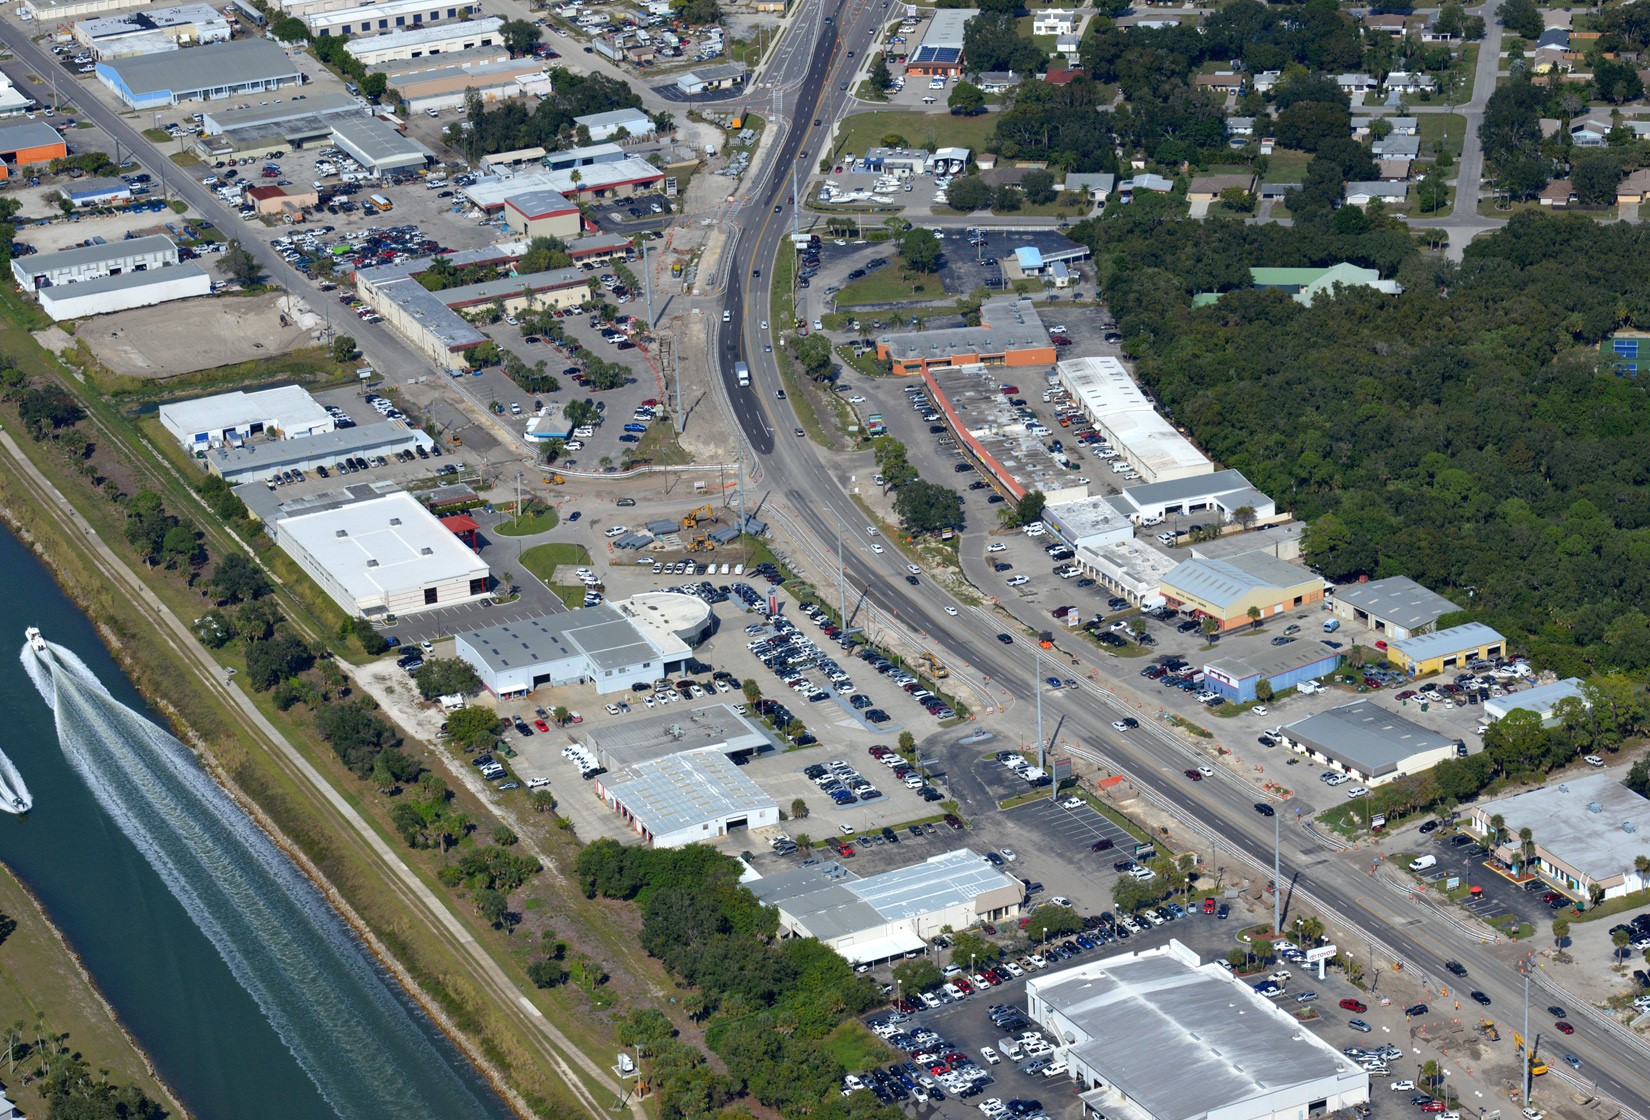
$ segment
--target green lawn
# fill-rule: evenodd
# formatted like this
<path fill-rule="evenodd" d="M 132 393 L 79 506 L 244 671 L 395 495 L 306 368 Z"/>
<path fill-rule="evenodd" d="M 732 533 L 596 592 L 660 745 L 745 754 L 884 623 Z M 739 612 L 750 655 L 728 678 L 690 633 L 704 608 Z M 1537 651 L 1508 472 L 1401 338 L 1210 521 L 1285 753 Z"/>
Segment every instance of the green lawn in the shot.
<path fill-rule="evenodd" d="M 837 307 L 847 307 L 878 303 L 921 300 L 942 298 L 947 294 L 939 275 L 920 275 L 907 272 L 895 264 L 871 273 L 844 286 L 836 296 Z"/>
<path fill-rule="evenodd" d="M 887 136 L 896 135 L 908 146 L 924 147 L 931 151 L 944 146 L 964 146 L 976 152 L 991 149 L 990 141 L 995 129 L 994 115 L 989 113 L 969 117 L 901 110 L 877 110 L 852 115 L 842 122 L 833 151 L 837 154 L 848 152 L 862 154 L 870 147 L 881 145 Z"/>
<path fill-rule="evenodd" d="M 547 543 L 528 549 L 521 554 L 520 563 L 532 574 L 548 585 L 557 567 L 563 565 L 584 565 L 590 562 L 590 555 L 584 546 L 570 543 Z"/>
<path fill-rule="evenodd" d="M 886 1062 L 896 1054 L 857 1020 L 851 1019 L 840 1024 L 822 1040 L 822 1049 L 830 1056 L 838 1061 L 846 1071 L 861 1071 Z"/>
<path fill-rule="evenodd" d="M 1434 158 L 1435 146 L 1441 139 L 1452 158 L 1459 158 L 1462 151 L 1467 118 L 1460 114 L 1446 114 L 1428 113 L 1417 115 L 1421 154 L 1422 158 L 1429 159 Z"/>
<path fill-rule="evenodd" d="M 558 522 L 557 510 L 549 507 L 538 509 L 529 503 L 528 511 L 524 516 L 497 524 L 493 529 L 499 536 L 523 536 L 532 535 L 553 529 Z"/>
<path fill-rule="evenodd" d="M 1303 182 L 1306 170 L 1311 158 L 1310 153 L 1275 146 L 1271 155 L 1266 157 L 1267 169 L 1263 177 L 1264 181 Z"/>

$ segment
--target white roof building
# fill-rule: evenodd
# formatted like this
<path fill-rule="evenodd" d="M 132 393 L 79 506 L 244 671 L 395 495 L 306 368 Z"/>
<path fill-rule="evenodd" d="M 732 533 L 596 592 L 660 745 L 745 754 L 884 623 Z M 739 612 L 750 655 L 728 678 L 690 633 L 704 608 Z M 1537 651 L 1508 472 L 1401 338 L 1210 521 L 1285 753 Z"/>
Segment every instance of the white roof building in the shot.
<path fill-rule="evenodd" d="M 1592 887 L 1599 887 L 1609 899 L 1650 887 L 1650 877 L 1635 870 L 1635 859 L 1650 849 L 1650 801 L 1628 789 L 1617 774 L 1597 773 L 1543 786 L 1472 807 L 1470 824 L 1480 836 L 1490 837 L 1492 819 L 1500 814 L 1506 827 L 1495 853 L 1512 865 L 1522 862 L 1520 830 L 1529 827 L 1535 847 L 1533 868 L 1541 877 L 1589 904 Z"/>
<path fill-rule="evenodd" d="M 617 780 L 600 782 L 601 797 L 653 848 L 676 848 L 741 831 L 774 826 L 780 822 L 778 804 L 719 749 L 703 748 L 637 764 Z"/>
<path fill-rule="evenodd" d="M 282 518 L 269 526 L 280 546 L 350 615 L 380 618 L 476 601 L 489 594 L 490 576 L 488 565 L 408 493 L 399 492 L 328 510 Z"/>
<path fill-rule="evenodd" d="M 815 937 L 855 964 L 889 959 L 923 947 L 927 940 L 948 928 L 960 930 L 982 921 L 993 921 L 1019 914 L 1024 898 L 1024 887 L 1017 879 L 996 869 L 974 851 L 960 849 L 930 857 L 922 863 L 863 878 L 835 862 L 825 862 L 757 879 L 745 884 L 759 900 L 778 909 L 780 935 Z"/>
<path fill-rule="evenodd" d="M 1149 483 L 1212 473 L 1214 465 L 1160 415 L 1120 361 L 1111 357 L 1088 357 L 1057 362 L 1057 374 L 1062 384 L 1070 391 L 1081 411 L 1117 451 Z"/>
<path fill-rule="evenodd" d="M 1339 1112 L 1369 1100 L 1369 1074 L 1244 982 L 1212 962 L 1206 964 L 1176 939 L 1165 946 L 1091 961 L 1069 969 L 1033 976 L 1026 983 L 1027 1014 L 1051 1033 L 1089 1114 L 1120 1120 L 1300 1120 Z"/>
<path fill-rule="evenodd" d="M 1374 786 L 1427 770 L 1439 762 L 1457 755 L 1458 741 L 1363 699 L 1282 726 L 1281 730 L 1285 745 L 1333 769 L 1347 774 L 1366 786 Z"/>
<path fill-rule="evenodd" d="M 187 451 L 203 451 L 219 445 L 241 443 L 260 435 L 272 439 L 288 439 L 330 432 L 336 427 L 333 417 L 300 386 L 285 386 L 256 392 L 234 391 L 203 398 L 163 404 L 158 410 L 161 423 Z"/>
<path fill-rule="evenodd" d="M 39 289 L 37 295 L 42 309 L 56 321 L 75 319 L 210 294 L 212 282 L 210 275 L 196 263 L 187 262 L 177 266 L 108 276 L 72 284 Z"/>
<path fill-rule="evenodd" d="M 464 50 L 501 44 L 503 20 L 496 16 L 450 24 L 420 25 L 351 40 L 345 47 L 346 52 L 366 66 L 451 53 Z"/>
<path fill-rule="evenodd" d="M 1255 488 L 1240 471 L 1228 469 L 1177 479 L 1131 486 L 1107 500 L 1124 516 L 1137 523 L 1146 519 L 1163 518 L 1170 514 L 1191 514 L 1209 511 L 1219 512 L 1222 521 L 1230 521 L 1237 510 L 1247 506 L 1254 510 L 1256 519 L 1263 521 L 1276 516 L 1276 506 L 1272 499 Z"/>
<path fill-rule="evenodd" d="M 1485 701 L 1484 710 L 1487 717 L 1498 720 L 1517 710 L 1532 711 L 1547 727 L 1556 726 L 1559 722 L 1554 713 L 1558 704 L 1567 699 L 1576 699 L 1587 703 L 1581 688 L 1581 678 L 1571 677 Z"/>
<path fill-rule="evenodd" d="M 179 259 L 177 246 L 165 235 L 151 235 L 112 242 L 79 246 L 57 251 L 12 258 L 11 269 L 15 280 L 24 291 L 46 286 L 67 284 L 135 271 L 142 271 L 177 264 Z"/>
<path fill-rule="evenodd" d="M 630 137 L 643 137 L 651 135 L 655 130 L 652 120 L 642 109 L 627 108 L 575 117 L 574 124 L 586 128 L 592 142 L 602 142 L 614 137 L 622 130 Z"/>

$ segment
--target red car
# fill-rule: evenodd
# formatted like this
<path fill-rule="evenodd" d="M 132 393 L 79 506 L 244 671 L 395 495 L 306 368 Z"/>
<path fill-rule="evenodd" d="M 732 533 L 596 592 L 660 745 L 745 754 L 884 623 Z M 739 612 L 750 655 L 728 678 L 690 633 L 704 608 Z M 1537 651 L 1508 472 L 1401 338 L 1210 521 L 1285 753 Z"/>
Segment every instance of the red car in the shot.
<path fill-rule="evenodd" d="M 534 719 L 534 727 L 540 732 L 548 733 L 550 729 L 547 723 L 544 719 Z"/>
<path fill-rule="evenodd" d="M 956 815 L 949 813 L 944 815 L 944 823 L 949 827 L 955 830 L 959 830 L 963 828 L 963 823 Z"/>
<path fill-rule="evenodd" d="M 1575 1028 L 1569 1022 L 1560 1020 L 1555 1023 L 1555 1027 L 1562 1033 L 1569 1035 L 1574 1034 Z"/>
<path fill-rule="evenodd" d="M 1442 1112 L 1445 1108 L 1444 1102 L 1434 1099 L 1428 1101 L 1420 1106 L 1422 1112 Z"/>
<path fill-rule="evenodd" d="M 1213 914 L 1216 909 L 1216 901 L 1212 898 L 1206 898 L 1203 903 L 1202 910 L 1204 914 Z"/>
<path fill-rule="evenodd" d="M 1188 769 L 1183 772 L 1189 779 L 1195 782 L 1202 780 L 1202 776 L 1196 769 Z"/>
<path fill-rule="evenodd" d="M 1340 1001 L 1340 1007 L 1358 1014 L 1361 1014 L 1367 1011 L 1367 1006 L 1363 1003 L 1355 999 L 1349 998 Z"/>

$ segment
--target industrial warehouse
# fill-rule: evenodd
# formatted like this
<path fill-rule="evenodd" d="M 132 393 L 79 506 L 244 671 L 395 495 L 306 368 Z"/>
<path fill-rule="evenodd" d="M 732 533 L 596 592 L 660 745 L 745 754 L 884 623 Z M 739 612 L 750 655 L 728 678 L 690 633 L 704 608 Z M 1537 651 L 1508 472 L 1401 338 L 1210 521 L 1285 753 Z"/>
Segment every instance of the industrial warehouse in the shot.
<path fill-rule="evenodd" d="M 541 687 L 587 683 L 603 694 L 626 691 L 635 683 L 652 681 L 680 668 L 696 645 L 710 635 L 716 621 L 708 605 L 694 596 L 654 591 L 633 598 L 479 629 L 455 635 L 457 657 L 472 665 L 487 690 L 499 697 L 527 694 Z"/>
<path fill-rule="evenodd" d="M 1003 921 L 1021 913 L 1025 892 L 1022 882 L 997 869 L 972 850 L 960 849 L 930 857 L 925 862 L 862 878 L 837 862 L 828 861 L 752 880 L 745 884 L 759 900 L 778 909 L 780 935 L 816 938 L 855 964 L 886 960 L 925 948 L 928 940 L 944 931 L 965 929 L 983 922 Z"/>
<path fill-rule="evenodd" d="M 1030 977 L 1025 988 L 1029 1017 L 1056 1037 L 1087 1115 L 1143 1120 L 1271 1120 L 1331 1115 L 1369 1102 L 1369 1074 L 1248 984 L 1213 962 L 1206 963 L 1180 942 L 1172 939 L 1166 946 L 1090 961 L 1065 970 Z"/>
<path fill-rule="evenodd" d="M 708 747 L 639 763 L 617 779 L 597 784 L 599 795 L 648 845 L 658 848 L 674 848 L 747 830 L 773 826 L 781 820 L 777 803 L 720 751 Z"/>
<path fill-rule="evenodd" d="M 1283 744 L 1334 770 L 1348 775 L 1365 787 L 1376 786 L 1423 771 L 1465 750 L 1460 742 L 1363 699 L 1281 726 Z"/>
<path fill-rule="evenodd" d="M 490 592 L 491 576 L 486 563 L 408 493 L 398 492 L 320 511 L 281 518 L 268 527 L 279 546 L 350 616 L 380 619 L 484 599 Z"/>
<path fill-rule="evenodd" d="M 304 81 L 298 64 L 280 47 L 265 39 L 246 39 L 163 53 L 97 62 L 95 75 L 132 109 L 147 110 L 176 105 L 185 101 L 216 100 L 295 87 Z"/>

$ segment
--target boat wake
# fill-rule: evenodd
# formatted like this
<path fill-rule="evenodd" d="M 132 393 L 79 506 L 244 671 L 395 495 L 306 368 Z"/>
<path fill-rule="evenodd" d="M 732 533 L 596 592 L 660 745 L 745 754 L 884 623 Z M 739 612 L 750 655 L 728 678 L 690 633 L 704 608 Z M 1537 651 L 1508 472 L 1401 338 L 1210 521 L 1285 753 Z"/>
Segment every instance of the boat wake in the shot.
<path fill-rule="evenodd" d="M 35 637 L 22 651 L 26 670 L 55 714 L 61 748 L 103 809 L 140 850 L 256 1002 L 334 1112 L 341 1118 L 403 1116 L 479 1117 L 488 1113 L 391 989 L 390 980 L 299 870 L 200 767 L 184 744 L 114 698 L 72 652 Z"/>

